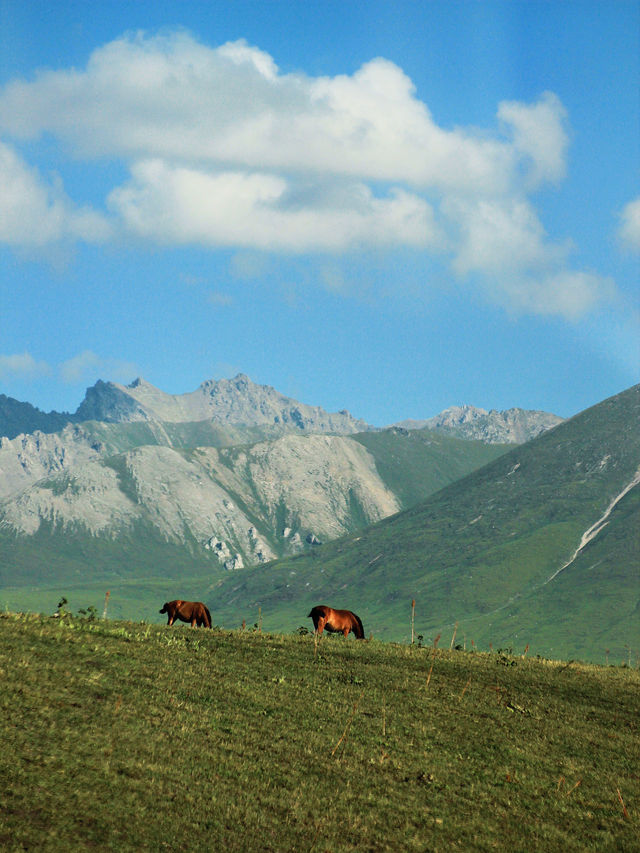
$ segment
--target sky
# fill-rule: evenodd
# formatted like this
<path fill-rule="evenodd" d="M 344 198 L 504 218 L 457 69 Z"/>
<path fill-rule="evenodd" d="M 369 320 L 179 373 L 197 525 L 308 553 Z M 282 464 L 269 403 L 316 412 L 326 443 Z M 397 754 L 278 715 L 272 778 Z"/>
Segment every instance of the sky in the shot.
<path fill-rule="evenodd" d="M 640 2 L 433 0 L 172 2 L 0 0 L 0 392 L 46 410 L 74 411 L 97 379 L 128 383 L 139 376 L 172 395 L 192 391 L 204 381 L 243 374 L 307 404 L 348 411 L 376 426 L 429 417 L 451 405 L 469 404 L 488 409 L 535 408 L 568 417 L 640 381 Z"/>

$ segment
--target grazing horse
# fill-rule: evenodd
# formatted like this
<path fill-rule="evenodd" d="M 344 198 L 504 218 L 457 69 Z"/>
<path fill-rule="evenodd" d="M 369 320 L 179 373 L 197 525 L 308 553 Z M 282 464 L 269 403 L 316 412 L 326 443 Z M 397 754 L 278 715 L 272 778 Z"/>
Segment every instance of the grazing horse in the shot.
<path fill-rule="evenodd" d="M 348 610 L 337 610 L 324 605 L 313 607 L 307 618 L 312 618 L 315 630 L 319 636 L 322 634 L 324 629 L 332 633 L 342 633 L 345 639 L 352 630 L 357 639 L 365 639 L 363 626 L 359 617 L 354 613 Z"/>
<path fill-rule="evenodd" d="M 176 618 L 184 622 L 191 623 L 191 627 L 202 626 L 210 629 L 212 625 L 210 612 L 206 606 L 201 602 L 192 602 L 180 600 L 175 600 L 170 602 L 165 602 L 159 613 L 167 613 L 168 617 L 168 626 L 172 626 Z"/>

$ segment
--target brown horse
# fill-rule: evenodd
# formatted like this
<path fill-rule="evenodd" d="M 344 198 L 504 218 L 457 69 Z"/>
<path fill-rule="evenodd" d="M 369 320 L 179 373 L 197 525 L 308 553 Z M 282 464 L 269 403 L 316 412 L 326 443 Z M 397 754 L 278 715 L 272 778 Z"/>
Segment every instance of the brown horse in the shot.
<path fill-rule="evenodd" d="M 192 602 L 180 600 L 175 600 L 170 602 L 165 602 L 159 613 L 167 613 L 168 617 L 168 626 L 172 626 L 176 618 L 184 622 L 191 623 L 191 627 L 202 626 L 209 628 L 212 626 L 210 613 L 207 607 L 201 602 Z"/>
<path fill-rule="evenodd" d="M 365 639 L 363 626 L 359 617 L 354 613 L 348 610 L 337 610 L 324 605 L 313 607 L 311 611 L 307 616 L 313 620 L 315 630 L 320 636 L 325 628 L 330 633 L 342 633 L 345 639 L 352 630 L 357 639 Z"/>

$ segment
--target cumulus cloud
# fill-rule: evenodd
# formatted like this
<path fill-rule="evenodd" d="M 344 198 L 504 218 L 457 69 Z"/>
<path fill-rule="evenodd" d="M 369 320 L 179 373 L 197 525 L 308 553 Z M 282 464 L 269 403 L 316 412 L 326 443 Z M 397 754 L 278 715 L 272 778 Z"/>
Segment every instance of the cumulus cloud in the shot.
<path fill-rule="evenodd" d="M 31 81 L 13 80 L 0 91 L 0 131 L 18 143 L 48 133 L 58 138 L 77 158 L 118 157 L 129 166 L 129 179 L 109 191 L 106 203 L 112 220 L 126 235 L 165 245 L 194 245 L 274 252 L 342 252 L 358 248 L 407 246 L 449 257 L 455 274 L 479 281 L 490 296 L 522 310 L 542 310 L 542 293 L 558 313 L 575 316 L 581 293 L 585 310 L 610 287 L 596 286 L 590 275 L 566 268 L 569 248 L 548 238 L 528 196 L 542 184 L 558 182 L 565 175 L 569 136 L 566 111 L 557 96 L 547 91 L 534 103 L 506 101 L 497 106 L 495 128 L 440 128 L 403 69 L 383 58 L 374 58 L 350 75 L 316 77 L 281 72 L 270 55 L 242 40 L 211 48 L 182 31 L 158 36 L 131 33 L 93 51 L 85 69 L 41 72 Z M 5 145 L 4 156 L 16 160 L 18 178 L 4 205 L 9 212 L 0 221 L 0 238 L 15 244 L 35 239 L 32 224 L 38 219 L 42 239 L 50 241 L 70 233 L 89 240 L 105 229 L 106 218 L 74 208 L 59 187 L 48 186 Z M 556 297 L 561 287 L 569 288 L 566 301 Z"/>
<path fill-rule="evenodd" d="M 46 362 L 37 360 L 29 353 L 25 351 L 24 353 L 8 355 L 0 355 L 0 378 L 5 379 L 19 377 L 31 379 L 51 374 L 51 368 Z"/>
<path fill-rule="evenodd" d="M 433 120 L 427 106 L 416 97 L 414 84 L 397 65 L 380 57 L 367 62 L 351 76 L 310 78 L 300 74 L 280 74 L 271 56 L 241 41 L 210 49 L 183 32 L 166 36 L 147 37 L 142 34 L 124 37 L 94 51 L 85 70 L 41 72 L 34 81 L 12 81 L 0 94 L 0 129 L 19 138 L 34 138 L 46 130 L 59 136 L 78 153 L 193 162 L 197 161 L 248 168 L 339 174 L 368 179 L 398 181 L 441 190 L 465 188 L 465 192 L 504 192 L 520 179 L 524 161 L 540 177 L 559 173 L 567 143 L 561 128 L 565 113 L 558 99 L 547 93 L 537 105 L 502 104 L 498 114 L 513 134 L 514 140 L 456 129 L 444 131 Z"/>
<path fill-rule="evenodd" d="M 623 210 L 620 219 L 619 236 L 624 246 L 635 252 L 640 252 L 640 197 L 626 204 Z"/>
<path fill-rule="evenodd" d="M 574 246 L 568 241 L 560 243 L 551 241 L 531 204 L 524 198 L 465 200 L 457 198 L 447 202 L 448 217 L 458 230 L 453 242 L 456 247 L 452 268 L 460 277 L 480 273 L 491 296 L 514 313 L 532 313 L 542 315 L 560 315 L 572 321 L 579 320 L 602 302 L 613 298 L 616 289 L 613 279 L 593 273 L 571 269 L 570 256 Z"/>
<path fill-rule="evenodd" d="M 29 167 L 11 147 L 0 142 L 0 242 L 15 246 L 38 248 L 66 239 L 77 239 L 89 242 L 101 241 L 106 238 L 109 230 L 105 220 L 101 215 L 87 208 L 78 208 L 66 197 L 59 181 L 54 180 L 51 184 L 47 185 L 36 170 Z"/>
<path fill-rule="evenodd" d="M 287 251 L 340 250 L 373 242 L 383 245 L 407 244 L 424 247 L 435 244 L 437 232 L 431 207 L 419 196 L 394 188 L 387 197 L 377 198 L 364 184 L 295 187 L 283 177 L 264 173 L 232 172 L 212 172 L 184 167 L 173 167 L 160 160 L 135 163 L 130 183 L 113 191 L 109 198 L 110 207 L 121 219 L 130 232 L 168 244 L 201 244 L 207 246 L 235 246 Z"/>

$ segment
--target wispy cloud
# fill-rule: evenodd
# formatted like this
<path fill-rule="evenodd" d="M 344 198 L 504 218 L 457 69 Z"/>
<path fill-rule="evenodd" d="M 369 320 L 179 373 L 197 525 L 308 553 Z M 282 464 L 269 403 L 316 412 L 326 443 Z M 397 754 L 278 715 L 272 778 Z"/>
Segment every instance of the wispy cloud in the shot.
<path fill-rule="evenodd" d="M 634 252 L 640 252 L 640 197 L 628 203 L 624 208 L 620 217 L 619 236 L 622 243 L 626 248 Z"/>
<path fill-rule="evenodd" d="M 104 358 L 89 350 L 84 351 L 60 364 L 58 369 L 62 381 L 68 384 L 75 384 L 95 381 L 100 378 L 107 378 L 114 381 L 130 381 L 142 372 L 132 363 L 111 358 Z"/>
<path fill-rule="evenodd" d="M 218 307 L 227 307 L 233 304 L 233 300 L 232 296 L 226 293 L 217 291 L 211 292 L 208 296 L 208 302 L 212 305 Z"/>
<path fill-rule="evenodd" d="M 30 168 L 13 148 L 0 142 L 0 243 L 29 248 L 39 248 L 68 239 L 90 242 L 102 242 L 108 237 L 109 227 L 103 215 L 86 207 L 76 207 L 64 193 L 61 182 L 55 179 L 47 185 L 36 169 Z"/>
<path fill-rule="evenodd" d="M 498 104 L 493 128 L 440 128 L 403 69 L 383 58 L 372 59 L 351 75 L 320 77 L 281 73 L 272 57 L 242 40 L 211 49 L 183 32 L 151 37 L 141 33 L 120 38 L 94 51 L 85 70 L 43 71 L 31 81 L 12 81 L 0 91 L 0 130 L 17 144 L 48 132 L 82 158 L 117 157 L 128 163 L 130 178 L 110 191 L 105 202 L 109 215 L 75 208 L 59 186 L 49 186 L 7 146 L 0 148 L 0 183 L 10 187 L 4 220 L 0 218 L 0 238 L 14 245 L 34 240 L 34 222 L 42 222 L 39 239 L 51 241 L 70 234 L 85 240 L 105 239 L 109 223 L 143 241 L 171 246 L 233 247 L 249 251 L 335 254 L 356 249 L 410 247 L 448 259 L 455 275 L 476 282 L 486 295 L 513 310 L 577 317 L 611 294 L 613 282 L 571 267 L 569 247 L 547 236 L 530 196 L 540 186 L 561 181 L 566 171 L 569 138 L 566 111 L 556 94 L 545 92 L 535 103 L 505 102 Z"/>
<path fill-rule="evenodd" d="M 76 384 L 86 382 L 93 382 L 100 378 L 116 381 L 129 382 L 142 372 L 135 364 L 118 359 L 100 356 L 90 350 L 85 350 L 71 358 L 53 366 L 44 361 L 35 359 L 28 351 L 21 353 L 0 355 L 0 379 L 8 380 L 17 378 L 30 381 L 46 377 L 57 377 L 67 384 Z"/>
<path fill-rule="evenodd" d="M 0 355 L 0 379 L 9 379 L 17 377 L 25 379 L 35 379 L 52 374 L 51 368 L 48 363 L 40 360 L 36 360 L 31 354 L 25 351 L 23 354 Z"/>

